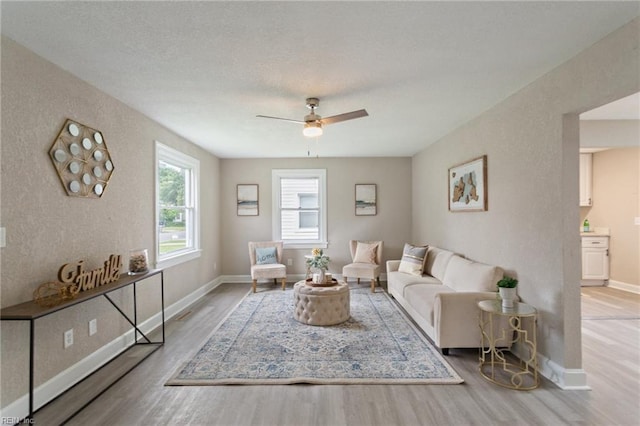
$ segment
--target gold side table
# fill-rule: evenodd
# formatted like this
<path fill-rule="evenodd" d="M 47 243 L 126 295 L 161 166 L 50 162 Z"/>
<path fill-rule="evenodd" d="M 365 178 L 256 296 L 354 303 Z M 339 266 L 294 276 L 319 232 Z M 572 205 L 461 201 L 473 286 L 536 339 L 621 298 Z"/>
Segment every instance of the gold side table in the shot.
<path fill-rule="evenodd" d="M 478 306 L 480 310 L 479 323 L 481 334 L 481 344 L 479 356 L 479 367 L 481 375 L 491 382 L 507 388 L 519 390 L 529 390 L 537 388 L 539 384 L 537 365 L 537 353 L 536 332 L 537 312 L 534 307 L 524 303 L 515 303 L 513 308 L 503 308 L 500 299 L 478 301 Z M 518 349 L 519 359 L 510 353 L 514 344 Z"/>

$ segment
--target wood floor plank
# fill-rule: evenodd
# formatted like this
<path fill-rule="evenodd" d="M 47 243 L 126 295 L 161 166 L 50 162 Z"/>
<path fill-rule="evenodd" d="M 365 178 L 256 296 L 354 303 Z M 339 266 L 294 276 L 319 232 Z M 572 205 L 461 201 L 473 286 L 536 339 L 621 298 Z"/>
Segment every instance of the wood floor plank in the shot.
<path fill-rule="evenodd" d="M 190 313 L 180 320 L 172 320 L 167 323 L 167 343 L 70 421 L 69 425 L 279 425 L 351 425 L 637 425 L 639 416 L 640 377 L 638 370 L 640 351 L 639 320 L 610 318 L 625 316 L 632 317 L 640 311 L 640 298 L 601 289 L 584 291 L 583 308 L 585 315 L 601 319 L 583 320 L 583 362 L 592 391 L 563 391 L 544 379 L 537 390 L 520 392 L 501 388 L 483 379 L 478 372 L 477 349 L 451 350 L 451 356 L 445 357 L 465 380 L 463 385 L 315 385 L 164 387 L 176 368 L 200 348 L 217 324 L 231 311 L 250 289 L 250 284 L 223 284 L 185 311 Z"/>

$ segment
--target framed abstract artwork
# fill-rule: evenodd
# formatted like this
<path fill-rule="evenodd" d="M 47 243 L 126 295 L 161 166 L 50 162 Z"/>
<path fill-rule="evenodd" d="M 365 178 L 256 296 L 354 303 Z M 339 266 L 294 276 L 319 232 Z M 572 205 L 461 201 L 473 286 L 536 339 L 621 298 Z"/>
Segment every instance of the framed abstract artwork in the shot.
<path fill-rule="evenodd" d="M 486 155 L 449 168 L 448 175 L 448 197 L 449 211 L 454 212 L 470 212 L 485 211 L 488 209 L 487 184 L 487 157 Z"/>
<path fill-rule="evenodd" d="M 237 216 L 259 216 L 259 188 L 258 184 L 237 184 Z"/>
<path fill-rule="evenodd" d="M 362 216 L 377 215 L 377 188 L 376 184 L 355 184 L 355 216 Z"/>

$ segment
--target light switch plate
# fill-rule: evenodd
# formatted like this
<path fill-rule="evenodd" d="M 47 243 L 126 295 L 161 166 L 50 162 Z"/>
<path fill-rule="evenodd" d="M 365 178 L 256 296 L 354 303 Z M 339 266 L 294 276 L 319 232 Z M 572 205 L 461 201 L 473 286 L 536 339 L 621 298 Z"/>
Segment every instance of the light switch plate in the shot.
<path fill-rule="evenodd" d="M 635 217 L 634 222 L 635 225 L 640 225 L 640 217 Z"/>

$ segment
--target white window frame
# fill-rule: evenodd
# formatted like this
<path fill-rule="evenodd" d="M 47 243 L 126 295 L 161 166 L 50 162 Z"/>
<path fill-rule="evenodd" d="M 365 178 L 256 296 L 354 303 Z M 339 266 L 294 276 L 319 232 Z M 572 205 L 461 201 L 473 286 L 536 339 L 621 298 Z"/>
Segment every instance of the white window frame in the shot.
<path fill-rule="evenodd" d="M 200 189 L 200 175 L 199 171 L 200 161 L 175 149 L 156 141 L 155 152 L 155 238 L 156 268 L 166 268 L 198 258 L 201 254 L 200 243 L 200 211 L 199 207 Z M 192 233 L 189 237 L 193 242 L 192 246 L 175 252 L 161 255 L 159 251 L 159 227 L 160 213 L 159 168 L 160 160 L 192 171 L 189 175 L 190 195 L 189 199 L 184 202 L 189 204 L 185 208 L 192 211 Z"/>
<path fill-rule="evenodd" d="M 277 241 L 282 240 L 285 248 L 297 249 L 312 248 L 328 248 L 327 233 L 327 196 L 326 169 L 272 169 L 272 233 L 273 239 Z M 296 179 L 315 178 L 319 179 L 318 195 L 319 213 L 319 239 L 309 240 L 283 240 L 281 228 L 281 187 L 280 182 L 282 178 Z"/>

